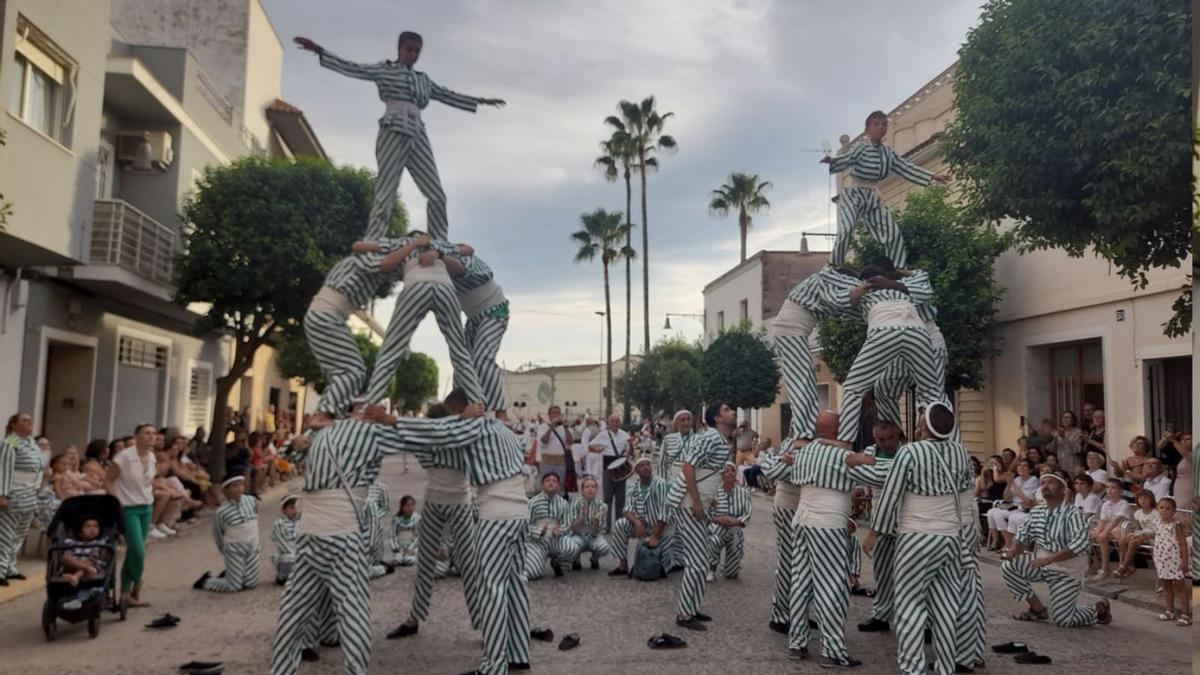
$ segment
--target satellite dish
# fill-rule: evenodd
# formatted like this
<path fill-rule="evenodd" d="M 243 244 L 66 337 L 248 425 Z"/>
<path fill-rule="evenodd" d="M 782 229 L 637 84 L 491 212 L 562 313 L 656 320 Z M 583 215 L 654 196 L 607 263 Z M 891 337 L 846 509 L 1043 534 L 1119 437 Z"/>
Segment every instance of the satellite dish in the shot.
<path fill-rule="evenodd" d="M 552 393 L 552 389 L 548 383 L 542 382 L 544 383 L 539 384 L 537 392 L 538 399 L 540 403 L 548 403 L 551 401 Z"/>

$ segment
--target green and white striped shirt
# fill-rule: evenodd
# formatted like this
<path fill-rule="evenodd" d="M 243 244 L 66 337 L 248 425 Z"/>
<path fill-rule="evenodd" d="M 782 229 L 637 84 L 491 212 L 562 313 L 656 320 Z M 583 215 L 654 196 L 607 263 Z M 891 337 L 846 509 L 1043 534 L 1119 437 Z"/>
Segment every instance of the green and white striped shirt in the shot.
<path fill-rule="evenodd" d="M 782 480 L 791 483 L 792 466 L 781 461 L 782 456 L 792 447 L 795 439 L 789 436 L 782 441 L 778 447 L 763 455 L 763 459 L 760 463 L 764 477 L 776 481 Z"/>
<path fill-rule="evenodd" d="M 723 486 L 717 490 L 715 505 L 712 516 L 730 516 L 736 518 L 744 525 L 748 525 L 752 512 L 752 505 L 750 493 L 745 487 L 735 484 L 731 490 L 727 492 Z"/>
<path fill-rule="evenodd" d="M 443 447 L 434 453 L 434 461 L 455 469 L 453 455 L 465 456 L 468 465 L 465 471 L 472 485 L 477 486 L 487 485 L 521 474 L 525 455 L 522 441 L 502 422 L 494 418 L 477 418 L 481 422 L 475 435 L 462 444 Z"/>
<path fill-rule="evenodd" d="M 257 523 L 259 507 L 257 499 L 250 495 L 243 495 L 238 501 L 229 500 L 220 505 L 215 512 L 213 522 L 213 532 L 214 540 L 218 549 L 223 550 L 224 546 L 224 533 L 232 527 L 252 522 Z"/>
<path fill-rule="evenodd" d="M 863 468 L 870 471 L 869 479 L 861 482 L 872 488 L 881 489 L 884 487 L 891 466 L 894 461 L 895 457 L 886 457 L 879 455 L 875 445 L 871 445 L 864 449 L 864 454 L 875 457 L 876 461 L 874 465 L 864 465 Z"/>
<path fill-rule="evenodd" d="M 634 513 L 646 526 L 651 526 L 666 517 L 666 509 L 668 486 L 668 482 L 657 476 L 652 476 L 648 485 L 643 485 L 639 477 L 635 476 L 626 481 L 625 490 L 625 511 Z"/>
<path fill-rule="evenodd" d="M 558 494 L 548 498 L 544 492 L 540 492 L 529 500 L 530 526 L 530 534 L 535 539 L 539 539 L 545 536 L 553 536 L 551 531 L 543 535 L 541 522 L 548 519 L 558 522 L 564 531 L 570 526 L 572 509 L 566 500 Z"/>
<path fill-rule="evenodd" d="M 730 442 L 722 436 L 718 430 L 713 427 L 705 431 L 690 434 L 682 450 L 681 463 L 690 464 L 694 469 L 707 471 L 723 469 L 726 462 L 731 461 L 731 451 Z"/>
<path fill-rule="evenodd" d="M 860 466 L 851 468 L 846 465 L 846 457 L 850 451 L 818 439 L 809 443 L 794 453 L 790 483 L 802 487 L 808 485 L 849 493 L 856 483 L 866 484 L 872 477 L 872 472 L 865 470 L 869 467 Z"/>
<path fill-rule="evenodd" d="M 408 101 L 423 110 L 432 99 L 455 108 L 475 113 L 479 102 L 479 98 L 456 93 L 432 82 L 424 72 L 414 70 L 394 61 L 384 61 L 372 64 L 360 64 L 343 59 L 323 49 L 319 55 L 321 65 L 334 71 L 352 78 L 375 82 L 381 101 Z"/>
<path fill-rule="evenodd" d="M 820 319 L 833 318 L 861 318 L 856 308 L 841 305 L 837 299 L 838 292 L 844 289 L 847 293 L 861 282 L 857 278 L 843 274 L 832 266 L 827 265 L 820 270 L 799 283 L 789 291 L 787 299 L 806 309 Z"/>
<path fill-rule="evenodd" d="M 464 421 L 455 416 L 434 420 L 419 418 L 401 418 L 395 426 L 375 424 L 353 419 L 341 419 L 311 435 L 311 446 L 299 457 L 305 464 L 304 491 L 361 487 L 368 488 L 378 477 L 383 455 L 405 452 L 419 452 L 422 448 L 461 447 L 477 434 L 482 426 L 482 417 Z M 293 457 L 301 454 L 292 452 Z"/>
<path fill-rule="evenodd" d="M 852 177 L 866 181 L 881 181 L 894 173 L 904 179 L 922 186 L 930 185 L 933 177 L 933 173 L 903 157 L 883 143 L 873 143 L 865 139 L 855 144 L 848 152 L 834 158 L 829 169 L 830 173 L 838 173 L 849 170 Z"/>
<path fill-rule="evenodd" d="M 278 517 L 272 527 L 271 539 L 276 544 L 278 556 L 289 556 L 294 558 L 297 553 L 298 540 L 297 531 L 298 520 L 294 520 L 285 516 Z"/>
<path fill-rule="evenodd" d="M 46 460 L 32 436 L 23 438 L 14 434 L 4 439 L 0 444 L 0 495 L 7 498 L 17 493 L 22 493 L 30 500 L 36 491 L 36 487 L 14 486 L 14 472 L 42 474 L 45 470 Z M 16 506 L 10 503 L 10 508 Z"/>
<path fill-rule="evenodd" d="M 571 507 L 569 521 L 573 523 L 581 518 L 585 518 L 583 522 L 574 533 L 587 536 L 597 536 L 604 528 L 607 521 L 608 507 L 598 496 L 589 502 L 580 497 L 570 503 Z"/>
<path fill-rule="evenodd" d="M 900 508 L 907 493 L 923 496 L 939 496 L 959 494 L 973 489 L 973 470 L 965 447 L 956 442 L 923 440 L 905 444 L 900 447 L 891 466 L 880 498 L 872 517 L 872 528 L 880 534 L 895 534 L 898 523 Z"/>
<path fill-rule="evenodd" d="M 403 275 L 403 263 L 389 272 L 381 272 L 379 265 L 388 254 L 401 248 L 411 242 L 412 237 L 403 237 L 398 239 L 384 239 L 379 241 L 381 251 L 373 253 L 354 253 L 334 264 L 325 278 L 324 285 L 343 294 L 355 308 L 362 308 L 380 294 L 385 294 Z M 415 249 L 411 257 L 419 254 L 421 250 Z"/>
<path fill-rule="evenodd" d="M 446 242 L 434 242 L 433 246 L 445 256 L 457 259 L 466 270 L 461 274 L 450 276 L 456 291 L 460 295 L 471 291 L 494 279 L 494 274 L 489 265 L 475 254 L 469 255 L 464 255 L 458 250 L 458 245 Z"/>
<path fill-rule="evenodd" d="M 1021 526 L 1016 536 L 1018 542 L 1040 548 L 1052 553 L 1064 550 L 1070 550 L 1078 555 L 1086 553 L 1090 547 L 1087 523 L 1082 511 L 1073 507 L 1069 501 L 1065 500 L 1058 508 L 1050 509 L 1045 503 L 1034 507 L 1029 513 L 1029 517 Z"/>
<path fill-rule="evenodd" d="M 681 463 L 684 446 L 686 441 L 686 437 L 678 432 L 672 432 L 663 437 L 661 445 L 661 454 L 659 472 L 661 476 L 667 476 L 672 466 Z"/>
<path fill-rule="evenodd" d="M 900 280 L 908 290 L 910 298 L 922 320 L 926 322 L 936 321 L 937 314 L 936 307 L 933 303 L 934 293 L 930 278 L 927 272 L 918 269 L 912 271 L 911 275 Z"/>

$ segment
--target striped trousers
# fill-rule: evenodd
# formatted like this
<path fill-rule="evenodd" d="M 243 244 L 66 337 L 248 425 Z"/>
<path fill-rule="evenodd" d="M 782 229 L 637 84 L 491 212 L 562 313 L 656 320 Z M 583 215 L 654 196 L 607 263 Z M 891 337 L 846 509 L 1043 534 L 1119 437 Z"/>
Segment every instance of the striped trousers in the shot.
<path fill-rule="evenodd" d="M 882 419 L 901 425 L 902 423 L 900 412 L 899 400 L 907 388 L 912 385 L 913 380 L 904 376 L 898 364 L 892 364 L 887 367 L 884 374 L 877 383 L 875 387 L 875 400 L 877 416 Z M 947 349 L 944 345 L 933 348 L 933 354 L 934 378 L 938 384 L 939 391 L 944 391 L 948 356 Z"/>
<path fill-rule="evenodd" d="M 261 555 L 260 543 L 256 542 L 229 543 L 225 544 L 223 552 L 225 567 L 225 578 L 210 578 L 205 581 L 203 588 L 207 591 L 222 593 L 232 593 L 253 588 L 257 585 L 260 571 Z"/>
<path fill-rule="evenodd" d="M 312 646 L 323 600 L 327 598 L 331 602 L 347 675 L 366 675 L 372 646 L 370 594 L 365 544 L 361 533 L 327 536 L 302 535 L 299 540 L 296 564 L 282 594 L 272 653 L 271 675 L 294 675 L 298 672 L 302 648 Z"/>
<path fill-rule="evenodd" d="M 20 571 L 17 564 L 18 556 L 30 528 L 36 509 L 36 499 L 32 497 L 32 490 L 29 499 L 24 499 L 14 492 L 6 508 L 0 511 L 0 577 L 16 574 Z"/>
<path fill-rule="evenodd" d="M 811 637 L 808 621 L 811 615 L 818 623 L 821 637 L 822 655 L 827 658 L 844 661 L 849 658 L 845 642 L 844 625 L 850 597 L 847 573 L 849 565 L 850 535 L 846 527 L 838 528 L 798 527 L 792 561 L 793 583 L 790 604 L 789 648 L 806 648 Z"/>
<path fill-rule="evenodd" d="M 849 187 L 841 190 L 838 197 L 837 210 L 837 236 L 830 258 L 830 263 L 836 266 L 844 263 L 849 249 L 853 243 L 855 226 L 861 221 L 869 234 L 881 244 L 886 254 L 897 267 L 906 267 L 906 252 L 903 235 L 889 210 L 883 204 L 877 191 L 871 188 Z"/>
<path fill-rule="evenodd" d="M 427 201 L 427 222 L 425 230 L 432 239 L 443 240 L 448 239 L 448 223 L 446 207 L 446 197 L 441 184 L 429 139 L 423 128 L 419 134 L 410 135 L 382 125 L 377 135 L 376 152 L 378 171 L 375 182 L 375 192 L 365 240 L 370 241 L 382 238 L 387 232 L 403 170 L 408 168 L 416 185 Z"/>
<path fill-rule="evenodd" d="M 895 587 L 894 566 L 895 562 L 896 544 L 895 536 L 889 535 L 878 535 L 873 552 L 873 570 L 875 582 L 875 594 L 872 605 L 872 617 L 884 621 L 892 621 L 894 603 Z"/>
<path fill-rule="evenodd" d="M 528 521 L 524 519 L 507 520 L 479 520 L 476 530 L 475 568 L 478 572 L 481 595 L 480 615 L 485 652 L 479 671 L 485 675 L 502 675 L 508 671 L 508 663 L 530 663 L 530 604 L 524 566 Z"/>
<path fill-rule="evenodd" d="M 838 440 L 854 442 L 859 434 L 859 422 L 864 394 L 874 388 L 889 365 L 896 367 L 899 372 L 916 383 L 919 402 L 923 405 L 947 400 L 936 379 L 935 359 L 926 329 L 922 326 L 868 329 L 866 338 L 843 384 L 843 397 L 839 411 L 839 423 Z"/>
<path fill-rule="evenodd" d="M 399 363 L 407 355 L 412 336 L 427 313 L 433 312 L 440 330 L 447 343 L 454 372 L 454 385 L 464 388 L 470 401 L 480 401 L 480 391 L 470 350 L 465 339 L 461 317 L 461 309 L 452 285 L 432 282 L 418 282 L 405 285 L 399 296 L 383 342 L 381 346 L 365 396 L 366 402 L 371 405 L 385 399 Z"/>
<path fill-rule="evenodd" d="M 1064 627 L 1075 627 L 1090 626 L 1096 623 L 1096 612 L 1094 607 L 1078 606 L 1079 595 L 1084 584 L 1081 577 L 1063 571 L 1033 566 L 1034 557 L 1032 553 L 1026 553 L 1002 563 L 1002 575 L 1006 585 L 1015 599 L 1023 601 L 1036 597 L 1031 584 L 1035 582 L 1044 582 L 1048 584 L 1050 592 L 1049 610 L 1051 618 L 1056 625 Z"/>
<path fill-rule="evenodd" d="M 678 507 L 676 523 L 677 529 L 676 535 L 680 542 L 682 562 L 684 569 L 678 593 L 677 615 L 683 617 L 692 617 L 700 610 L 707 587 L 707 575 L 709 570 L 711 546 L 709 522 L 696 519 L 689 509 Z"/>
<path fill-rule="evenodd" d="M 548 557 L 552 559 L 552 564 L 562 564 L 575 560 L 580 554 L 579 541 L 571 535 L 564 534 L 556 537 L 548 536 L 539 539 L 529 538 L 526 549 L 526 572 L 528 580 L 537 580 L 544 576 L 545 562 Z"/>
<path fill-rule="evenodd" d="M 347 324 L 347 318 L 337 313 L 308 310 L 303 321 L 304 332 L 309 349 L 325 377 L 326 387 L 318 405 L 318 411 L 325 412 L 335 417 L 344 412 L 363 386 L 366 376 L 366 367 L 360 350 Z"/>
<path fill-rule="evenodd" d="M 470 347 L 485 409 L 490 411 L 503 410 L 506 406 L 500 370 L 496 360 L 508 323 L 508 317 L 492 317 L 484 313 L 470 317 L 466 324 L 465 337 Z"/>
<path fill-rule="evenodd" d="M 948 675 L 954 672 L 955 648 L 955 620 L 959 606 L 958 596 L 961 586 L 960 544 L 956 536 L 913 533 L 901 533 L 896 536 L 895 593 L 899 671 L 905 675 L 924 675 L 926 668 L 924 653 L 924 632 L 927 623 L 932 631 L 935 675 Z"/>
<path fill-rule="evenodd" d="M 479 596 L 474 571 L 474 540 L 471 508 L 470 504 L 439 504 L 426 501 L 418 527 L 417 538 L 418 549 L 413 597 L 410 618 L 421 623 L 427 620 L 436 572 L 438 566 L 437 551 L 451 536 L 455 542 L 451 550 L 452 559 L 463 578 L 465 596 L 473 625 L 477 625 Z"/>
<path fill-rule="evenodd" d="M 861 577 L 862 569 L 862 549 L 860 544 L 856 537 L 851 534 L 848 545 L 848 575 L 856 578 Z"/>
<path fill-rule="evenodd" d="M 576 558 L 577 559 L 585 552 L 591 552 L 593 560 L 599 560 L 609 555 L 613 554 L 613 549 L 608 540 L 602 535 L 575 534 L 569 535 L 574 541 L 578 551 Z"/>
<path fill-rule="evenodd" d="M 794 577 L 792 563 L 796 532 L 791 524 L 795 511 L 777 506 L 773 510 L 773 521 L 776 531 L 778 555 L 774 578 L 775 582 L 772 603 L 772 621 L 778 623 L 790 623 L 790 597 Z"/>
<path fill-rule="evenodd" d="M 711 551 L 710 566 L 717 566 L 721 561 L 722 554 L 724 554 L 724 560 L 720 567 L 721 574 L 728 579 L 736 578 L 740 571 L 742 561 L 744 554 L 744 542 L 745 538 L 744 529 L 740 528 L 730 528 L 717 526 L 716 531 L 711 534 L 710 539 Z"/>
<path fill-rule="evenodd" d="M 789 404 L 792 410 L 790 433 L 795 438 L 813 438 L 815 434 L 814 426 L 818 410 L 818 402 L 813 359 L 809 347 L 807 336 L 789 335 L 780 335 L 775 338 L 775 344 L 779 365 L 783 373 Z"/>
<path fill-rule="evenodd" d="M 977 512 L 973 518 L 961 526 L 959 534 L 960 560 L 962 571 L 957 596 L 959 600 L 958 610 L 954 621 L 955 629 L 955 663 L 970 667 L 976 662 L 983 659 L 986 637 L 986 613 L 983 596 L 983 588 L 978 555 L 980 532 Z"/>

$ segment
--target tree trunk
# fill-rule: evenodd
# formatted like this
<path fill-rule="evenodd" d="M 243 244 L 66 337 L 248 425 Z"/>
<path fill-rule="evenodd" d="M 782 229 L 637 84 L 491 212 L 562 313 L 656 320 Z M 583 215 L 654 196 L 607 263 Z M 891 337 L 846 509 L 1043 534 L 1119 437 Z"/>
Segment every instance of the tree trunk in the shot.
<path fill-rule="evenodd" d="M 606 416 L 611 415 L 613 408 L 613 402 L 612 351 L 611 340 L 612 333 L 610 283 L 608 261 L 603 261 L 604 284 L 605 288 L 607 349 L 607 356 L 605 365 L 607 388 L 605 393 L 606 405 Z"/>
<path fill-rule="evenodd" d="M 631 335 L 631 270 L 632 262 L 630 258 L 626 257 L 625 264 L 626 298 L 624 374 L 628 376 L 630 369 Z M 626 245 L 632 249 L 631 212 L 632 189 L 631 182 L 631 174 L 627 165 L 624 174 L 626 193 L 626 220 L 627 230 Z M 624 401 L 624 420 L 628 421 L 630 417 L 630 401 Z"/>
<path fill-rule="evenodd" d="M 740 245 L 740 262 L 745 262 L 747 255 L 747 245 L 748 215 L 744 209 L 741 209 L 739 213 Z"/>
<path fill-rule="evenodd" d="M 234 383 L 238 381 L 251 367 L 258 348 L 265 343 L 274 330 L 274 322 L 245 336 L 235 335 L 235 351 L 229 370 L 224 376 L 217 378 L 213 416 L 209 437 L 210 451 L 209 473 L 217 483 L 225 476 L 225 438 L 227 430 L 226 408 L 228 407 L 228 397 Z"/>
<path fill-rule="evenodd" d="M 649 355 L 650 346 L 649 315 L 649 262 L 648 239 L 648 224 L 647 209 L 645 149 L 639 148 L 641 191 L 642 225 L 643 229 L 642 236 L 643 250 L 642 248 L 643 276 L 644 344 L 643 356 Z"/>

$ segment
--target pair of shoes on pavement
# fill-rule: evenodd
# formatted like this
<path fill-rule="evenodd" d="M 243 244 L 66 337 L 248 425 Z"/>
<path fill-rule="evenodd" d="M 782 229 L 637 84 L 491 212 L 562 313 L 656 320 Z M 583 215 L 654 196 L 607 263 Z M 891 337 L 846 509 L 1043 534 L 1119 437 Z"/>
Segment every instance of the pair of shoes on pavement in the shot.
<path fill-rule="evenodd" d="M 620 567 L 618 567 L 608 572 L 608 576 L 616 578 L 619 577 L 629 577 L 630 573 L 628 569 L 624 569 Z"/>
<path fill-rule="evenodd" d="M 689 617 L 677 617 L 675 622 L 677 626 L 691 630 L 704 632 L 708 629 L 704 624 L 712 621 L 710 616 L 698 612 Z"/>
<path fill-rule="evenodd" d="M 823 657 L 818 664 L 821 668 L 832 669 L 854 669 L 863 666 L 862 662 L 856 659 L 848 657 L 844 659 L 835 659 L 827 657 Z M 791 660 L 806 660 L 809 654 L 808 650 L 805 646 L 800 648 L 789 648 L 788 657 Z"/>

